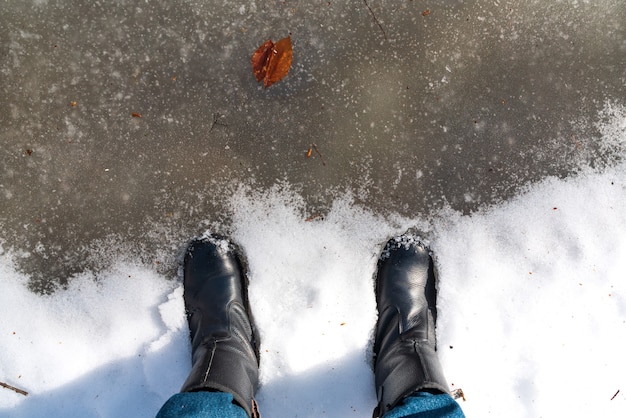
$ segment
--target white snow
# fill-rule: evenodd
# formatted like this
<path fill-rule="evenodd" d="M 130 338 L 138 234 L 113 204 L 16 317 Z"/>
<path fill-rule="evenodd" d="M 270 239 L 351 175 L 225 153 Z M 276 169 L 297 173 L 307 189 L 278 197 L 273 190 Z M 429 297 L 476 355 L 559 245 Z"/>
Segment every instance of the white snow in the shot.
<path fill-rule="evenodd" d="M 264 193 L 242 189 L 232 197 L 233 237 L 246 250 L 251 271 L 250 298 L 262 341 L 261 387 L 258 397 L 263 415 L 270 417 L 369 417 L 375 401 L 371 360 L 372 332 L 376 319 L 372 280 L 379 251 L 387 238 L 415 225 L 423 231 L 435 253 L 440 279 L 438 336 L 440 357 L 451 387 L 463 389 L 467 401 L 458 400 L 468 417 L 626 417 L 626 183 L 626 164 L 618 163 L 601 171 L 582 170 L 580 175 L 566 179 L 547 179 L 509 201 L 466 217 L 447 209 L 433 221 L 379 217 L 353 203 L 350 196 L 338 197 L 329 215 L 309 220 L 298 194 L 282 186 Z M 73 278 L 68 288 L 46 297 L 30 293 L 25 286 L 27 280 L 13 267 L 13 255 L 0 249 L 0 381 L 29 392 L 28 397 L 0 386 L 0 417 L 151 417 L 180 386 L 190 368 L 188 332 L 184 316 L 181 285 L 174 278 L 158 276 L 149 267 L 120 262 L 108 271 Z M 606 143 L 623 144 L 626 140 L 625 115 L 622 108 L 605 121 L 603 132 Z"/>

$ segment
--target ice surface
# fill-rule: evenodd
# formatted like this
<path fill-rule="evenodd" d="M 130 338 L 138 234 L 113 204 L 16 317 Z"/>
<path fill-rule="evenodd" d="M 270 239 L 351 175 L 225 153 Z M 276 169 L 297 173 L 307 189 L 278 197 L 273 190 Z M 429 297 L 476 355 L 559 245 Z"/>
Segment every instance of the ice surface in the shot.
<path fill-rule="evenodd" d="M 368 2 L 386 37 L 363 2 L 247 2 L 173 0 L 132 3 L 121 1 L 83 2 L 63 1 L 4 1 L 0 17 L 0 234 L 14 251 L 25 254 L 16 264 L 40 291 L 52 291 L 56 284 L 81 271 L 108 267 L 108 261 L 92 255 L 102 242 L 122 241 L 164 270 L 171 260 L 160 258 L 189 236 L 201 233 L 206 220 L 228 224 L 228 197 L 240 183 L 265 190 L 285 180 L 300 194 L 311 212 L 327 212 L 337 197 L 348 191 L 374 213 L 429 217 L 446 205 L 466 213 L 510 197 L 526 184 L 551 175 L 565 176 L 576 171 L 581 161 L 602 165 L 604 155 L 594 123 L 605 103 L 626 101 L 626 52 L 624 48 L 626 13 L 622 0 L 587 2 L 506 1 L 465 1 L 405 2 L 395 6 L 374 0 Z M 291 33 L 295 59 L 289 76 L 269 89 L 260 88 L 252 77 L 250 55 L 266 38 L 278 39 Z M 304 156 L 315 143 L 324 159 Z"/>

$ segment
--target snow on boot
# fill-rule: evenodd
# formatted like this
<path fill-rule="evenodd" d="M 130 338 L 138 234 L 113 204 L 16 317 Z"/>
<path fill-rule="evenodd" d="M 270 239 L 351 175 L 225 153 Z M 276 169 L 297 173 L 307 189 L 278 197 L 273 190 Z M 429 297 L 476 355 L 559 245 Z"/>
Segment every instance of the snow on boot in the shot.
<path fill-rule="evenodd" d="M 217 237 L 194 239 L 189 245 L 185 254 L 183 265 L 185 306 L 190 329 L 192 348 L 192 369 L 180 392 L 207 391 L 218 391 L 231 393 L 235 401 L 247 412 L 248 416 L 259 416 L 254 396 L 257 387 L 259 362 L 258 343 L 251 317 L 247 295 L 247 276 L 238 250 L 227 240 Z"/>
<path fill-rule="evenodd" d="M 406 397 L 420 390 L 448 393 L 448 387 L 436 351 L 435 329 L 436 315 L 436 293 L 433 261 L 427 248 L 411 235 L 404 235 L 392 239 L 388 242 L 379 260 L 376 281 L 376 296 L 379 315 L 376 328 L 374 348 L 375 377 L 378 405 L 374 412 L 374 417 L 381 417 Z"/>

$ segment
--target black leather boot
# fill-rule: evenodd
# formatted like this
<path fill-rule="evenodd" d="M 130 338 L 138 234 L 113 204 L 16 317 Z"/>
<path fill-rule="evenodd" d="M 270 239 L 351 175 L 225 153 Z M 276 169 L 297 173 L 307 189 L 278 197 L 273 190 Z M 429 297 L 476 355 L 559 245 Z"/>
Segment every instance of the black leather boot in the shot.
<path fill-rule="evenodd" d="M 376 281 L 376 295 L 379 314 L 376 329 L 374 348 L 375 362 L 375 381 L 378 401 L 378 405 L 374 412 L 374 417 L 381 417 L 406 397 L 418 391 L 429 391 L 437 393 L 448 393 L 448 387 L 436 351 L 435 329 L 436 315 L 436 293 L 433 261 L 427 248 L 411 235 L 405 235 L 389 240 L 379 260 Z"/>
<path fill-rule="evenodd" d="M 217 237 L 194 239 L 189 245 L 184 258 L 184 298 L 192 344 L 192 369 L 180 392 L 205 391 L 218 391 L 231 393 L 236 403 L 245 409 L 249 416 L 259 416 L 254 397 L 258 382 L 258 370 L 259 364 L 258 341 L 252 322 L 247 295 L 247 278 L 240 252 L 227 240 Z"/>

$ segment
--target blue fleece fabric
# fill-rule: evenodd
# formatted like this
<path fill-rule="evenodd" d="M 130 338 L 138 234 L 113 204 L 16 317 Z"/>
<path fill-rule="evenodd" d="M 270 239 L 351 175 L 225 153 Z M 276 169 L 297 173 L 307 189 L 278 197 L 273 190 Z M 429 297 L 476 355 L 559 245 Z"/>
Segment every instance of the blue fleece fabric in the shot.
<path fill-rule="evenodd" d="M 165 403 L 158 413 L 156 418 L 247 418 L 247 414 L 243 408 L 233 403 L 233 397 L 231 393 L 217 392 L 201 391 L 199 392 L 188 392 L 175 394 Z"/>
<path fill-rule="evenodd" d="M 248 418 L 244 409 L 233 403 L 233 397 L 230 393 L 201 391 L 181 393 L 172 396 L 164 405 L 158 413 L 156 418 Z M 383 418 L 465 418 L 458 403 L 447 394 L 433 394 L 425 392 L 419 392 L 407 398 L 400 404 L 383 416 Z"/>
<path fill-rule="evenodd" d="M 382 418 L 463 418 L 465 417 L 459 405 L 452 397 L 447 394 L 433 394 L 426 392 L 418 392 L 406 398 L 394 408 L 386 413 Z"/>

